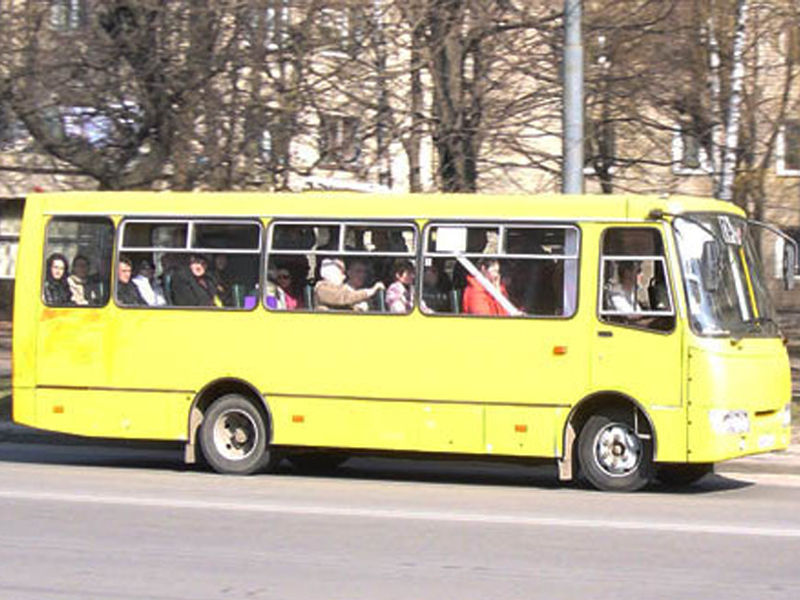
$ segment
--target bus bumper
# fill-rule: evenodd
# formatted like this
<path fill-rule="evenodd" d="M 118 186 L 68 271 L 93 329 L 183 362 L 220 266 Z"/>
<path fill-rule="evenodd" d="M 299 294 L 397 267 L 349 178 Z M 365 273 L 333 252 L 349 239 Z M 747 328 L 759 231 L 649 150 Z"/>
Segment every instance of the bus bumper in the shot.
<path fill-rule="evenodd" d="M 702 414 L 695 414 L 689 427 L 689 438 L 688 461 L 713 463 L 744 456 L 787 449 L 791 439 L 791 429 L 789 413 L 791 409 L 788 405 L 780 410 L 759 412 L 729 410 L 706 410 L 704 419 Z"/>

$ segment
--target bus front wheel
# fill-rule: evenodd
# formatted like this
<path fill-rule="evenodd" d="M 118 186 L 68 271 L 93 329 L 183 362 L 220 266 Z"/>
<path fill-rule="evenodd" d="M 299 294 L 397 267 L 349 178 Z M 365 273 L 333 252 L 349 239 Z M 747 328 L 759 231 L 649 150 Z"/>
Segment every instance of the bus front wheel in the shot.
<path fill-rule="evenodd" d="M 652 470 L 652 447 L 649 440 L 640 437 L 629 422 L 621 416 L 601 414 L 590 416 L 578 435 L 578 459 L 581 477 L 598 490 L 627 492 L 639 490 L 650 481 Z"/>
<path fill-rule="evenodd" d="M 260 410 L 247 398 L 238 394 L 227 394 L 217 399 L 210 407 L 204 416 L 200 431 L 201 449 L 206 460 L 217 473 L 245 475 L 267 470 L 271 459 L 267 441 L 267 431 L 266 422 Z"/>

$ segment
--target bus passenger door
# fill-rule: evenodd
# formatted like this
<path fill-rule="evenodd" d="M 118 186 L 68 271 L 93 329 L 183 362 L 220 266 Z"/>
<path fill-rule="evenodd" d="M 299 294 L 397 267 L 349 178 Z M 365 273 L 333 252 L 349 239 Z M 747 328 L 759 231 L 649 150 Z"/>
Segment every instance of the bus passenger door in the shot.
<path fill-rule="evenodd" d="M 106 387 L 110 361 L 105 342 L 108 334 L 109 312 L 107 306 L 110 296 L 111 263 L 114 229 L 112 220 L 102 217 L 53 217 L 47 224 L 41 297 L 44 305 L 39 312 L 37 348 L 37 380 L 40 385 L 67 388 Z"/>
<path fill-rule="evenodd" d="M 640 405 L 654 423 L 656 430 L 670 431 L 669 440 L 661 440 L 658 450 L 659 460 L 685 460 L 685 455 L 675 455 L 685 444 L 686 430 L 682 399 L 682 346 L 681 331 L 676 325 L 674 296 L 660 230 L 654 227 L 610 227 L 603 234 L 599 274 L 597 316 L 593 345 L 591 377 L 593 391 L 598 392 L 615 392 L 633 399 Z"/>

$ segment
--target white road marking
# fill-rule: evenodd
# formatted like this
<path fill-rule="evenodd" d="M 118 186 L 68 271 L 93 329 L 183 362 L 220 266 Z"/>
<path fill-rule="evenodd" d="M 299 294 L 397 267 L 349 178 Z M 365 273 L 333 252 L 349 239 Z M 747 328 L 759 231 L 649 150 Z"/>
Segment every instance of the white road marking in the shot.
<path fill-rule="evenodd" d="M 371 508 L 367 507 L 344 507 L 272 503 L 228 502 L 167 498 L 105 495 L 91 495 L 29 491 L 0 491 L 0 499 L 37 502 L 59 502 L 79 504 L 151 508 L 277 514 L 313 517 L 333 517 L 480 524 L 603 530 L 638 531 L 800 539 L 800 529 L 685 522 L 584 519 L 484 513 Z"/>

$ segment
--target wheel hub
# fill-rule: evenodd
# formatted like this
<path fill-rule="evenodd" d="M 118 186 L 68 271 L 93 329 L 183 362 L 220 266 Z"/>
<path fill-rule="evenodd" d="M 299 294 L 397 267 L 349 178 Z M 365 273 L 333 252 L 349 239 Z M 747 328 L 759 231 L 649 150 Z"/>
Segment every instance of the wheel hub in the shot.
<path fill-rule="evenodd" d="M 594 450 L 596 462 L 606 473 L 612 476 L 624 476 L 634 471 L 641 462 L 643 449 L 641 441 L 630 426 L 620 423 L 611 423 L 599 431 L 595 439 Z"/>
<path fill-rule="evenodd" d="M 254 450 L 258 441 L 258 428 L 251 416 L 244 411 L 236 409 L 231 409 L 218 416 L 213 429 L 213 440 L 215 448 L 219 454 L 228 460 L 237 461 L 246 459 Z"/>

